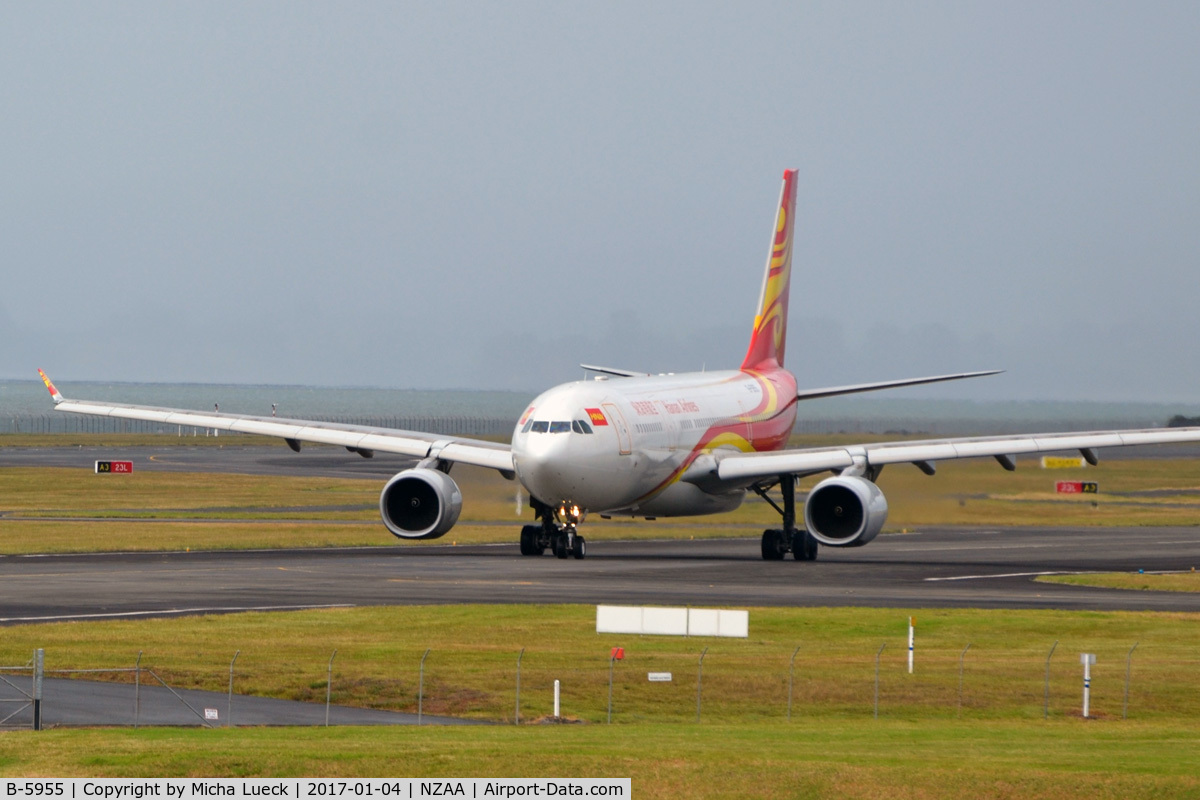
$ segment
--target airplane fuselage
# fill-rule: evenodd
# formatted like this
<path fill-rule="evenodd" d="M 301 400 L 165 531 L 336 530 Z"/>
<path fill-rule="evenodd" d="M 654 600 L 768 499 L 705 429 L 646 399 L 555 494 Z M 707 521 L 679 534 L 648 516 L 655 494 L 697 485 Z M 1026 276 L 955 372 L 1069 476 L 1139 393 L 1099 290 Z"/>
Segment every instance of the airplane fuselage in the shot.
<path fill-rule="evenodd" d="M 796 383 L 792 374 L 781 368 L 598 379 L 561 384 L 539 395 L 520 418 L 512 438 L 513 465 L 520 481 L 533 497 L 551 507 L 572 503 L 585 512 L 647 516 L 672 516 L 716 513 L 735 509 L 742 501 L 745 489 L 716 483 L 712 453 L 720 451 L 759 452 L 784 448 L 793 428 L 796 414 Z"/>

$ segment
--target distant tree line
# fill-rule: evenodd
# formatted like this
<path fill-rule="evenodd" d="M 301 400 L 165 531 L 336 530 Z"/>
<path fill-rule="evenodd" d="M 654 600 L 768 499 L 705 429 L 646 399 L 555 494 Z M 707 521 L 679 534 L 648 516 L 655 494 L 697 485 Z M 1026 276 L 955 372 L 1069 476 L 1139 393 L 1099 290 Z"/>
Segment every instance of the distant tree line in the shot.
<path fill-rule="evenodd" d="M 1193 427 L 1200 426 L 1200 417 L 1188 417 L 1181 415 L 1176 415 L 1171 417 L 1168 423 L 1168 427 Z"/>

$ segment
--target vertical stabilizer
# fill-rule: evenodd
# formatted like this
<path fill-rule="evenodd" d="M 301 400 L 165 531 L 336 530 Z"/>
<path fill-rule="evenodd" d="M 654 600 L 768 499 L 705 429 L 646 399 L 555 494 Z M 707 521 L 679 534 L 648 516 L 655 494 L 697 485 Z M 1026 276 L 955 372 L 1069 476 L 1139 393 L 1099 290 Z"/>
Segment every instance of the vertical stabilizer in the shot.
<path fill-rule="evenodd" d="M 783 182 L 774 230 L 752 336 L 742 369 L 766 369 L 783 366 L 787 322 L 794 225 L 795 195 L 795 170 L 786 170 L 783 174 Z"/>

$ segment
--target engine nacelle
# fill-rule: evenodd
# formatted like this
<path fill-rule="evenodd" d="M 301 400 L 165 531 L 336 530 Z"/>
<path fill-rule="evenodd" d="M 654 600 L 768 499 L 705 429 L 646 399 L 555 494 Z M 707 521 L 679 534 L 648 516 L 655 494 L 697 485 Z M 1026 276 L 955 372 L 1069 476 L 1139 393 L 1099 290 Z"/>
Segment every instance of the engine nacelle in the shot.
<path fill-rule="evenodd" d="M 865 545 L 876 537 L 886 520 L 888 508 L 884 495 L 874 483 L 863 478 L 854 476 L 835 476 L 818 483 L 809 494 L 804 508 L 804 517 L 807 530 L 822 544 L 835 547 L 848 547 Z"/>
<path fill-rule="evenodd" d="M 403 471 L 391 478 L 382 490 L 380 498 L 380 511 L 385 526 L 396 537 L 408 539 L 431 539 L 440 537 L 450 530 L 458 520 L 462 504 L 462 496 L 458 486 L 447 474 L 433 469 L 417 468 Z"/>

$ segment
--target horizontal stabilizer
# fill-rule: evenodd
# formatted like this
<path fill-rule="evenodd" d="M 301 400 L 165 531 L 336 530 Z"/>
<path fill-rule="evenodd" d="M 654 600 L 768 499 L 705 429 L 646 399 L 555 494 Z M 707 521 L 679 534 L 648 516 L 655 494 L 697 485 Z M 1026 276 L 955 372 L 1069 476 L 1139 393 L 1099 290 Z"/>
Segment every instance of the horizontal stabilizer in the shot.
<path fill-rule="evenodd" d="M 600 373 L 620 377 L 647 377 L 651 373 L 637 371 L 625 370 L 594 365 L 580 364 L 581 368 L 588 371 Z"/>
<path fill-rule="evenodd" d="M 1004 370 L 987 370 L 980 371 L 879 382 L 813 389 L 802 389 L 797 391 L 797 399 L 804 400 L 867 392 L 893 388 L 943 382 L 999 374 Z"/>

